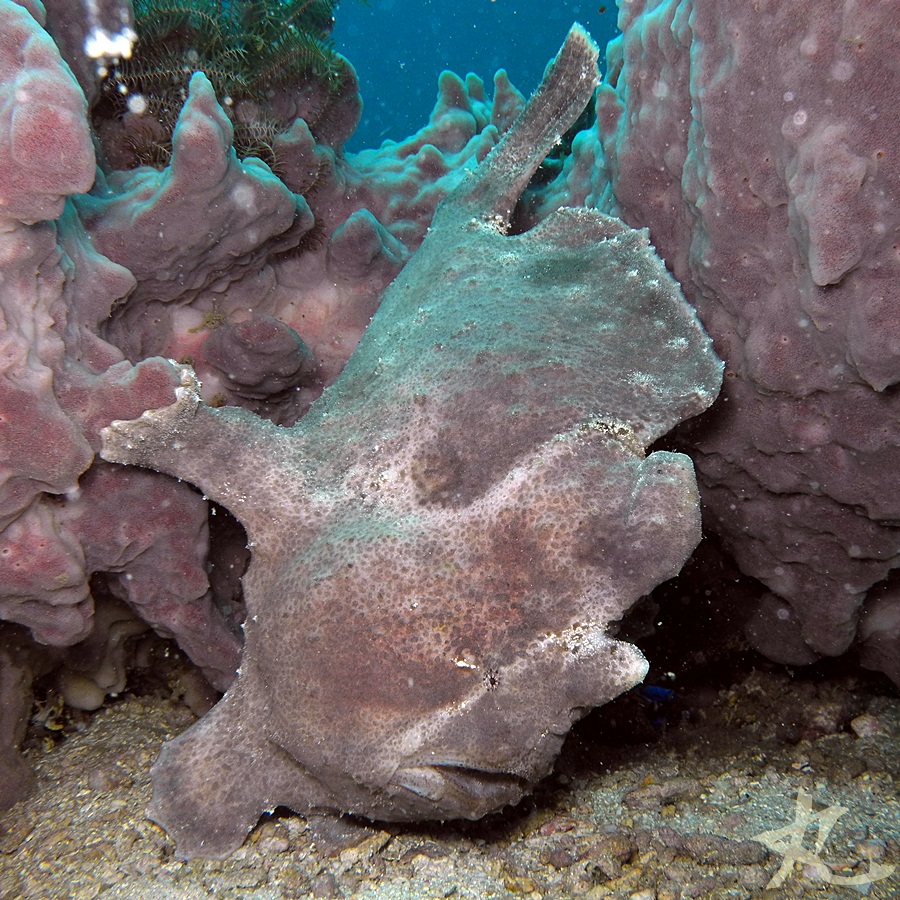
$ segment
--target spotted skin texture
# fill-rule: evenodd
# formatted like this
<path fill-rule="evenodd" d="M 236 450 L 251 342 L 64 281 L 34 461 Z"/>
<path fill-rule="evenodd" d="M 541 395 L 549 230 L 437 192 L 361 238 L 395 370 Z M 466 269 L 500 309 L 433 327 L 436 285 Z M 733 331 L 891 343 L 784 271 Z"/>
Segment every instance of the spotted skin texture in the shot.
<path fill-rule="evenodd" d="M 424 244 L 385 294 L 381 307 L 341 376 L 293 428 L 280 428 L 241 409 L 205 406 L 193 371 L 183 366 L 174 404 L 104 430 L 103 456 L 112 461 L 148 466 L 192 482 L 239 517 L 249 535 L 253 558 L 244 579 L 248 616 L 240 677 L 210 714 L 165 746 L 154 768 L 152 816 L 175 839 L 179 856 L 223 857 L 238 847 L 261 813 L 279 804 L 300 811 L 350 812 L 384 820 L 475 818 L 516 801 L 550 769 L 572 721 L 642 680 L 648 666 L 637 648 L 609 637 L 606 630 L 641 596 L 678 571 L 700 537 L 699 507 L 692 465 L 684 455 L 643 450 L 678 422 L 711 404 L 722 372 L 706 336 L 643 234 L 590 210 L 559 210 L 526 235 L 507 236 L 503 226 L 536 166 L 589 100 L 596 81 L 596 46 L 575 25 L 539 90 L 497 149 L 441 205 Z"/>

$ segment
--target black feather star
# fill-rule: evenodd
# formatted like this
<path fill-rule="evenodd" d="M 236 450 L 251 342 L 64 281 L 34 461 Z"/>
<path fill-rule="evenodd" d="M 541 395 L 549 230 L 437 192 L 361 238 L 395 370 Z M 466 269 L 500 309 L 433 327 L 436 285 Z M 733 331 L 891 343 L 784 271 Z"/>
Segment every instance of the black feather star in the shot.
<path fill-rule="evenodd" d="M 177 117 L 186 98 L 191 74 L 204 71 L 235 126 L 234 146 L 239 157 L 257 156 L 275 167 L 274 136 L 291 122 L 279 120 L 269 101 L 279 91 L 312 79 L 324 88 L 325 94 L 341 91 L 349 65 L 332 47 L 330 37 L 336 0 L 134 0 L 134 15 L 138 39 L 131 58 L 119 60 L 105 76 L 100 99 L 92 112 L 103 141 L 103 121 L 131 119 L 124 136 L 133 165 L 165 166 L 171 154 L 171 140 Z M 122 159 L 121 147 L 115 157 Z"/>

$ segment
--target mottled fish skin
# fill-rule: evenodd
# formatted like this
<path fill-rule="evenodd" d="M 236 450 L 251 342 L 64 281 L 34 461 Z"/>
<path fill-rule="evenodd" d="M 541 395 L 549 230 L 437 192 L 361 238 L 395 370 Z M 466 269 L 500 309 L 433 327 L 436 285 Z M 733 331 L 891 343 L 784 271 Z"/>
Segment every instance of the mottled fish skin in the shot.
<path fill-rule="evenodd" d="M 232 511 L 247 529 L 253 557 L 243 582 L 248 610 L 245 650 L 238 679 L 211 713 L 164 747 L 153 770 L 154 796 L 150 814 L 175 840 L 179 857 L 224 857 L 237 848 L 260 815 L 276 805 L 393 820 L 475 818 L 519 800 L 550 768 L 573 721 L 642 680 L 648 666 L 637 648 L 609 637 L 606 628 L 655 585 L 676 574 L 700 538 L 699 504 L 692 465 L 684 455 L 644 449 L 677 423 L 707 408 L 720 388 L 721 368 L 710 342 L 643 233 L 588 209 L 560 209 L 524 235 L 504 233 L 515 202 L 544 156 L 589 101 L 597 81 L 597 47 L 577 24 L 519 120 L 485 161 L 441 204 L 424 244 L 395 280 L 344 372 L 294 428 L 281 428 L 237 408 L 213 409 L 202 402 L 194 372 L 182 365 L 175 404 L 105 429 L 102 455 L 110 461 L 148 466 L 189 481 Z"/>

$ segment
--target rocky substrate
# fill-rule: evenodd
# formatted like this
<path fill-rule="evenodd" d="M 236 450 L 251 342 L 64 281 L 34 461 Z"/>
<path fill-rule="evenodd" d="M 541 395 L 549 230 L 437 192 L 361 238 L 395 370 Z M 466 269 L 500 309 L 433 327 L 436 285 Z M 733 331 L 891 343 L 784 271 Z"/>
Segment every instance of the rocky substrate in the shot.
<path fill-rule="evenodd" d="M 36 709 L 26 750 L 38 773 L 39 791 L 0 819 L 0 900 L 196 900 L 294 900 L 298 898 L 571 898 L 634 900 L 850 898 L 861 894 L 879 900 L 900 896 L 900 699 L 887 682 L 813 667 L 798 675 L 773 667 L 748 669 L 730 687 L 630 694 L 587 718 L 573 731 L 553 776 L 518 808 L 478 823 L 379 828 L 346 820 L 309 820 L 281 811 L 261 822 L 238 853 L 223 862 L 177 861 L 165 832 L 142 816 L 151 792 L 149 768 L 162 742 L 193 721 L 184 697 L 196 708 L 204 703 L 181 660 L 172 660 L 168 679 L 136 683 L 124 696 L 91 717 L 63 708 L 51 690 Z"/>

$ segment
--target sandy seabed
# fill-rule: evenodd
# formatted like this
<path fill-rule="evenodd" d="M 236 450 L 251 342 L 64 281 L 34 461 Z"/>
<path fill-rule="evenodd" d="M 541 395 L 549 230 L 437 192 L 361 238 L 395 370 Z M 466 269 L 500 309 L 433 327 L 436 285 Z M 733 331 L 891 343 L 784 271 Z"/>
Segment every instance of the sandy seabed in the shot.
<path fill-rule="evenodd" d="M 162 742 L 185 728 L 194 718 L 185 705 L 162 689 L 130 691 L 98 713 L 51 716 L 39 705 L 26 747 L 38 775 L 38 792 L 0 818 L 0 900 L 152 900 L 342 898 L 607 898 L 638 900 L 834 898 L 866 896 L 875 900 L 900 897 L 900 696 L 886 681 L 859 675 L 792 675 L 768 666 L 721 690 L 695 691 L 667 710 L 632 695 L 580 722 L 569 739 L 554 774 L 521 806 L 477 823 L 381 827 L 344 820 L 308 820 L 285 811 L 263 819 L 240 850 L 226 861 L 178 861 L 166 833 L 143 816 L 151 794 L 149 769 Z"/>

